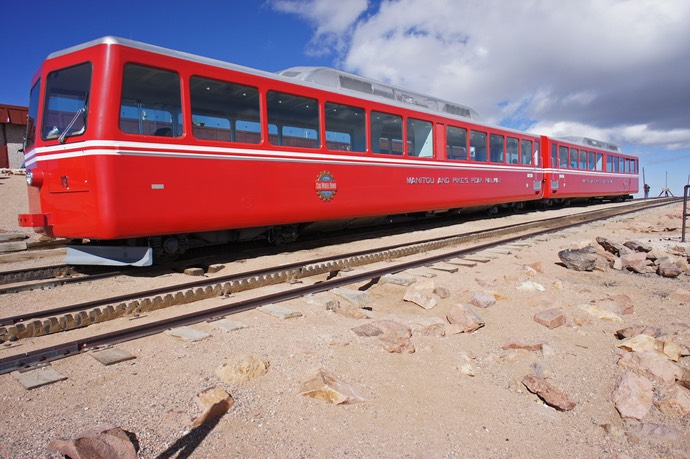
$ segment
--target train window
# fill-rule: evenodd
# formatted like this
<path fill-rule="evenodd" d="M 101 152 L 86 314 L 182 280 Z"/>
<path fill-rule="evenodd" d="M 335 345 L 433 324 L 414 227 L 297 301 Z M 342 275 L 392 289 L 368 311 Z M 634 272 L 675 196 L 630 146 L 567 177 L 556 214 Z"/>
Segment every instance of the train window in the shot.
<path fill-rule="evenodd" d="M 259 94 L 257 88 L 231 83 L 218 81 L 195 76 L 190 78 L 190 93 L 192 114 L 193 134 L 197 139 L 253 143 L 261 143 L 261 130 L 249 129 L 238 131 L 238 126 L 245 126 L 252 123 L 258 124 L 260 119 Z"/>
<path fill-rule="evenodd" d="M 467 130 L 464 128 L 460 128 L 452 126 L 447 126 L 446 131 L 446 155 L 448 159 L 455 160 L 467 160 Z"/>
<path fill-rule="evenodd" d="M 569 167 L 568 162 L 568 148 L 564 146 L 560 146 L 559 149 L 559 160 L 560 168 L 567 168 Z"/>
<path fill-rule="evenodd" d="M 534 156 L 535 166 L 539 166 L 539 162 L 540 154 L 539 156 L 540 147 L 540 143 L 537 139 L 534 143 Z"/>
<path fill-rule="evenodd" d="M 552 144 L 551 153 L 551 166 L 553 167 L 557 167 L 557 146 L 554 144 Z"/>
<path fill-rule="evenodd" d="M 594 152 L 587 152 L 588 166 L 588 170 L 596 170 L 596 156 Z M 586 152 L 582 151 L 583 155 Z"/>
<path fill-rule="evenodd" d="M 318 101 L 314 99 L 273 91 L 269 91 L 266 96 L 267 102 L 268 123 L 277 126 L 277 135 L 268 137 L 271 144 L 307 148 L 320 148 L 319 129 L 320 119 Z"/>
<path fill-rule="evenodd" d="M 600 153 L 591 153 L 595 155 L 595 170 L 599 171 L 603 171 L 603 155 Z"/>
<path fill-rule="evenodd" d="M 30 100 L 27 121 L 27 128 L 24 147 L 26 152 L 35 142 L 36 128 L 36 124 L 35 122 L 37 117 L 41 83 L 40 78 L 31 89 L 30 94 Z"/>
<path fill-rule="evenodd" d="M 613 159 L 613 171 L 615 172 L 619 172 L 619 158 L 616 156 L 614 156 Z"/>
<path fill-rule="evenodd" d="M 574 148 L 570 148 L 570 168 L 575 169 L 579 168 L 578 157 L 578 150 Z M 583 164 L 586 164 L 586 155 L 585 158 L 585 163 Z"/>
<path fill-rule="evenodd" d="M 611 155 L 606 155 L 606 169 L 608 172 L 612 172 L 613 168 L 613 160 Z"/>
<path fill-rule="evenodd" d="M 504 161 L 504 145 L 505 141 L 503 135 L 491 134 L 490 137 L 490 162 L 503 163 Z"/>
<path fill-rule="evenodd" d="M 433 145 L 433 136 L 432 123 L 425 121 L 409 118 L 407 121 L 407 142 L 408 148 L 406 153 L 410 156 L 424 158 L 431 158 L 434 156 Z"/>
<path fill-rule="evenodd" d="M 532 141 L 528 140 L 521 140 L 521 148 L 520 163 L 524 165 L 528 165 L 532 164 Z"/>
<path fill-rule="evenodd" d="M 325 110 L 326 136 L 326 145 L 329 150 L 362 152 L 366 152 L 366 130 L 365 111 L 362 109 L 334 103 L 325 103 Z"/>
<path fill-rule="evenodd" d="M 487 134 L 483 132 L 476 131 L 472 130 L 470 137 L 470 155 L 471 159 L 476 161 L 483 162 L 487 161 Z"/>
<path fill-rule="evenodd" d="M 403 155 L 402 128 L 402 117 L 374 111 L 372 111 L 370 121 L 371 143 L 371 151 L 377 153 Z"/>
<path fill-rule="evenodd" d="M 625 160 L 623 157 L 619 157 L 619 172 L 625 172 Z"/>
<path fill-rule="evenodd" d="M 518 148 L 519 143 L 517 138 L 508 137 L 506 145 L 506 154 L 507 160 L 509 164 L 519 164 L 519 146 Z"/>
<path fill-rule="evenodd" d="M 86 113 L 88 106 L 88 98 L 90 90 L 92 69 L 89 62 L 78 65 L 54 71 L 48 74 L 46 78 L 46 89 L 45 102 L 41 134 L 43 139 L 58 139 L 62 142 L 65 136 L 71 136 L 82 135 L 86 128 Z"/>
<path fill-rule="evenodd" d="M 180 77 L 176 73 L 135 64 L 127 64 L 124 69 L 122 94 L 119 125 L 123 132 L 133 134 L 178 137 L 183 135 L 183 128 L 181 114 Z"/>

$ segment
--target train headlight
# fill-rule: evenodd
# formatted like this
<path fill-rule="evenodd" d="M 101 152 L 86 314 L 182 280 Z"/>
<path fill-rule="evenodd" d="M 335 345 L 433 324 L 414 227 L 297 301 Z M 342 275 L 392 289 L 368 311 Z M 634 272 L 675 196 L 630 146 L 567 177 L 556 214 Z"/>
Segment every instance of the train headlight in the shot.
<path fill-rule="evenodd" d="M 40 187 L 43 183 L 43 172 L 38 169 L 26 169 L 26 183 L 30 186 Z"/>

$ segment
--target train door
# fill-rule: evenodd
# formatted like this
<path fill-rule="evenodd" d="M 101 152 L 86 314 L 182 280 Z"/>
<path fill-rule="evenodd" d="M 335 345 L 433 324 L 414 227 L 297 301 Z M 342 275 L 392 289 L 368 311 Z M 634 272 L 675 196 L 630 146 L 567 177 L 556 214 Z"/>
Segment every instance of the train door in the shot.
<path fill-rule="evenodd" d="M 544 175 L 543 171 L 544 165 L 541 160 L 541 145 L 538 139 L 534 141 L 533 157 L 532 159 L 533 169 L 534 193 L 543 196 L 543 189 Z"/>

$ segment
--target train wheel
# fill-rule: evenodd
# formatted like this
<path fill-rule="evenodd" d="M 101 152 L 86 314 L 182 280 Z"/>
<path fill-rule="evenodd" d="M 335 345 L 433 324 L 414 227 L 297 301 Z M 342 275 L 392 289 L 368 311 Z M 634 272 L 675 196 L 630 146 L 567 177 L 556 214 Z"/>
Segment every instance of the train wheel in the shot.
<path fill-rule="evenodd" d="M 154 263 L 159 264 L 169 263 L 175 260 L 186 251 L 187 245 L 187 237 L 183 235 L 179 236 L 158 237 L 150 239 L 150 244 L 153 250 Z"/>

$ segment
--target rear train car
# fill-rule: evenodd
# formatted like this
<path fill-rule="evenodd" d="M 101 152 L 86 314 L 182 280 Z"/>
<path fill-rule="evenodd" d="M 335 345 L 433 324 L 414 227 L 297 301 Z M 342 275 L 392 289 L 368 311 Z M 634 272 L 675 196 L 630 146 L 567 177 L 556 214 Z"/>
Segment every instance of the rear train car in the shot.
<path fill-rule="evenodd" d="M 621 201 L 629 198 L 639 191 L 639 160 L 634 156 L 623 154 L 618 146 L 586 137 L 568 137 L 560 139 L 543 137 L 543 144 L 548 155 L 545 159 L 545 175 L 547 179 L 544 198 L 550 204 L 567 204 L 572 201 L 612 200 Z"/>
<path fill-rule="evenodd" d="M 20 224 L 52 236 L 73 239 L 67 261 L 85 264 L 150 264 L 154 258 L 173 258 L 191 246 L 265 237 L 277 242 L 293 240 L 303 230 L 328 222 L 346 226 L 383 216 L 451 212 L 470 207 L 519 207 L 568 190 L 584 197 L 590 184 L 575 185 L 569 168 L 561 179 L 561 168 L 548 162 L 552 139 L 482 123 L 469 107 L 327 68 L 298 67 L 274 74 L 125 39 L 106 37 L 49 55 L 32 80 L 25 157 L 29 187 L 29 212 L 19 216 Z M 620 169 L 607 175 L 617 182 L 624 173 Z M 552 177 L 559 182 L 556 188 L 547 181 Z"/>

